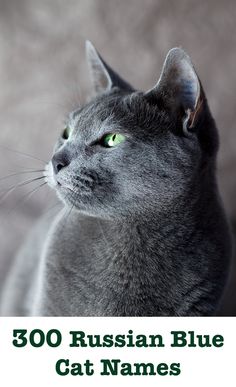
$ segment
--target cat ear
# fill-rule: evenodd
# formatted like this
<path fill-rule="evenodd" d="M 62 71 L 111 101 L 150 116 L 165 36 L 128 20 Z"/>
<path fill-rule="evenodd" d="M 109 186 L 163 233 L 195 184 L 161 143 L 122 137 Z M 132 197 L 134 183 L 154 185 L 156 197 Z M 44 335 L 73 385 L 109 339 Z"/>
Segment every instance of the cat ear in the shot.
<path fill-rule="evenodd" d="M 172 48 L 167 55 L 159 80 L 155 87 L 146 93 L 147 97 L 155 98 L 155 95 L 163 96 L 164 99 L 169 99 L 169 103 L 176 108 L 180 108 L 183 113 L 184 111 L 183 120 L 183 129 L 186 134 L 193 129 L 201 112 L 203 103 L 203 93 L 200 82 L 189 57 L 181 48 Z"/>
<path fill-rule="evenodd" d="M 123 90 L 131 91 L 135 90 L 127 83 L 122 79 L 120 77 L 115 71 L 110 68 L 102 58 L 90 41 L 86 41 L 86 54 L 92 80 L 94 89 L 96 94 L 102 93 L 110 90 L 115 87 L 117 87 Z"/>

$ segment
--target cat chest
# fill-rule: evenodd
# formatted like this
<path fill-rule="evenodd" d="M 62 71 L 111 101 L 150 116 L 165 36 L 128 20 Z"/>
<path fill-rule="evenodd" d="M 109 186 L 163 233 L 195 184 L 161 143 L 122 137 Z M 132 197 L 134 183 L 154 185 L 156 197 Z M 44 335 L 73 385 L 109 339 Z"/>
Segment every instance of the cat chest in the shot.
<path fill-rule="evenodd" d="M 62 308 L 65 315 L 152 315 L 156 313 L 159 308 L 164 309 L 162 293 L 165 292 L 167 300 L 170 290 L 168 284 L 163 288 L 160 283 L 160 273 L 158 273 L 158 267 L 153 266 L 147 264 L 148 260 L 131 254 L 128 255 L 123 252 L 118 253 L 116 249 L 98 249 L 95 243 L 85 243 L 77 238 L 76 243 L 71 243 L 69 247 L 62 243 L 61 245 L 52 243 L 48 248 L 45 267 L 47 282 L 45 289 L 46 294 L 44 298 L 48 304 L 59 312 Z"/>

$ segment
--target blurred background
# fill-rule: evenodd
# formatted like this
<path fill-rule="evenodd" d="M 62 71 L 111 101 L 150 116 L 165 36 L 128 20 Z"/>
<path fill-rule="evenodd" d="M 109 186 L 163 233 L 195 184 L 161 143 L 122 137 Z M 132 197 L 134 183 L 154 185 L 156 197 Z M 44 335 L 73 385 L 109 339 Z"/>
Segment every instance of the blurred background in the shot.
<path fill-rule="evenodd" d="M 167 0 L 83 0 L 0 0 L 0 174 L 0 282 L 3 283 L 10 263 L 23 240 L 39 216 L 52 208 L 56 200 L 53 193 L 46 187 L 38 188 L 43 180 L 37 180 L 32 184 L 20 186 L 6 195 L 6 189 L 34 177 L 41 176 L 40 172 L 34 174 L 29 170 L 36 169 L 41 170 L 44 166 L 44 160 L 49 160 L 55 140 L 62 129 L 66 113 L 85 101 L 90 92 L 90 83 L 85 59 L 84 44 L 86 39 L 91 40 L 108 63 L 137 88 L 148 89 L 155 84 L 158 79 L 164 58 L 169 49 L 175 46 L 182 46 L 190 55 L 201 80 L 220 132 L 221 144 L 218 161 L 218 174 L 221 193 L 230 218 L 236 229 L 236 125 L 235 121 L 236 105 L 236 2 L 232 0 L 219 1 L 213 0 L 183 0 L 177 1 Z M 222 306 L 221 315 L 236 315 L 236 259 L 232 265 L 230 281 Z M 19 173 L 21 175 L 4 178 L 5 175 Z M 32 155 L 35 159 L 20 152 Z"/>

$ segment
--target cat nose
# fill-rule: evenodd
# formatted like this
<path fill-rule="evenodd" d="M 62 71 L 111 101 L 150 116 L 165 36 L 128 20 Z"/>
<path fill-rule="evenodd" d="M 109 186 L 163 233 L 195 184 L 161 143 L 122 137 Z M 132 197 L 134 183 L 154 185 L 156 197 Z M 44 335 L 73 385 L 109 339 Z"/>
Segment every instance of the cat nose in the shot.
<path fill-rule="evenodd" d="M 51 161 L 52 163 L 53 169 L 55 174 L 58 174 L 60 170 L 61 170 L 70 164 L 70 160 L 69 159 L 64 152 L 59 152 L 55 154 L 54 154 Z"/>

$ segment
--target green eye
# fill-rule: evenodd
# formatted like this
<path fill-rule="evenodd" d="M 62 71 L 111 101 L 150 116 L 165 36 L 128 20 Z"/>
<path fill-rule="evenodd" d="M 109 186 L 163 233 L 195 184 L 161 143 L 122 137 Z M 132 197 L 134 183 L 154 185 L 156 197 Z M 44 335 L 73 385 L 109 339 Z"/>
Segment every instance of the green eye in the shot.
<path fill-rule="evenodd" d="M 110 133 L 112 134 L 108 134 L 103 137 L 101 143 L 104 147 L 113 147 L 121 143 L 125 140 L 125 136 L 121 135 L 123 134 Z"/>
<path fill-rule="evenodd" d="M 71 131 L 69 127 L 67 127 L 63 130 L 62 134 L 62 138 L 66 140 L 69 138 L 70 132 Z"/>

